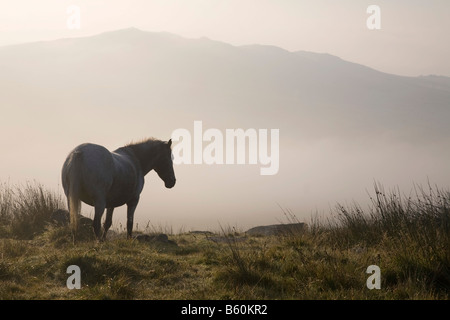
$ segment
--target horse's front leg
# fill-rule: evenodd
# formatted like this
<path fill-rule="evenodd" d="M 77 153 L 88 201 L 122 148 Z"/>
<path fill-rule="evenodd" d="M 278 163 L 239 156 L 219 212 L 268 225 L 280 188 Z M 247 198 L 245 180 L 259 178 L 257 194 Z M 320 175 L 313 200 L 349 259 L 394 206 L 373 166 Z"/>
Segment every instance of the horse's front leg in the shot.
<path fill-rule="evenodd" d="M 139 201 L 139 198 L 136 199 L 127 203 L 127 238 L 130 239 L 132 238 L 132 231 L 133 227 L 134 213 L 136 208 Z"/>

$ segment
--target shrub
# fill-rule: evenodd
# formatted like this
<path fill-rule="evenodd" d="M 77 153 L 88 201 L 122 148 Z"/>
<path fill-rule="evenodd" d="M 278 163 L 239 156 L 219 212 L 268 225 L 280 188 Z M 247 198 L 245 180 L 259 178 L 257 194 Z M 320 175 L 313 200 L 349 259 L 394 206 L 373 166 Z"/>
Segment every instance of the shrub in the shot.
<path fill-rule="evenodd" d="M 397 276 L 401 281 L 419 280 L 427 285 L 430 290 L 448 292 L 450 288 L 450 229 L 450 192 L 429 186 L 426 191 L 423 187 L 416 186 L 412 195 L 402 196 L 398 190 L 386 193 L 381 185 L 375 184 L 375 196 L 370 197 L 372 203 L 368 210 L 364 210 L 357 204 L 346 206 L 338 204 L 334 220 L 330 220 L 321 226 L 321 237 L 316 239 L 339 250 L 358 249 L 366 250 L 370 248 L 383 250 L 385 256 L 390 256 L 392 261 L 390 267 L 394 269 Z"/>
<path fill-rule="evenodd" d="M 64 207 L 64 203 L 62 197 L 44 188 L 41 184 L 35 183 L 28 183 L 23 187 L 19 186 L 13 189 L 8 185 L 4 184 L 0 190 L 0 231 L 3 237 L 7 235 L 19 239 L 33 239 L 37 234 L 41 234 L 50 221 L 51 214 L 56 210 Z"/>

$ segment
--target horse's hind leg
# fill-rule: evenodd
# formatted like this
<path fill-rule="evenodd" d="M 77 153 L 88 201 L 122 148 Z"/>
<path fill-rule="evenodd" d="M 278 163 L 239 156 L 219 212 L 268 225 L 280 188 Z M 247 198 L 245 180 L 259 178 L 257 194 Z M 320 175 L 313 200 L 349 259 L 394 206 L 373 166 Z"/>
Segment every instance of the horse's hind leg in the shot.
<path fill-rule="evenodd" d="M 95 203 L 95 214 L 93 222 L 93 226 L 94 232 L 98 240 L 101 240 L 101 219 L 105 209 L 105 203 L 103 202 L 97 202 L 99 203 Z"/>
<path fill-rule="evenodd" d="M 112 219 L 114 208 L 107 208 L 106 214 L 106 218 L 104 224 L 104 229 L 102 237 L 103 240 L 107 239 L 106 238 L 106 234 L 110 227 L 111 227 L 112 223 Z"/>

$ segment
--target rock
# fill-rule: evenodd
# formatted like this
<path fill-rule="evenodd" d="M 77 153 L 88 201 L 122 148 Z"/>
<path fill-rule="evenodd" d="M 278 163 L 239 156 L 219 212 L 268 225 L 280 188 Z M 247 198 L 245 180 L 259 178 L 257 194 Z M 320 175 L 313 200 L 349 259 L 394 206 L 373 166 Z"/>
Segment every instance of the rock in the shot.
<path fill-rule="evenodd" d="M 134 235 L 134 239 L 140 242 L 148 242 L 152 241 L 154 237 L 149 235 L 143 234 L 139 234 L 135 236 Z"/>
<path fill-rule="evenodd" d="M 68 210 L 62 209 L 56 209 L 51 215 L 50 220 L 58 225 L 64 226 L 66 225 L 70 225 L 70 214 Z M 92 226 L 93 220 L 89 218 L 82 215 L 79 215 L 79 224 L 82 226 Z"/>
<path fill-rule="evenodd" d="M 79 224 L 82 226 L 87 226 L 92 227 L 93 223 L 93 220 L 90 218 L 86 217 L 82 215 L 80 215 L 79 218 Z"/>
<path fill-rule="evenodd" d="M 62 209 L 56 209 L 51 215 L 50 220 L 58 225 L 69 225 L 70 223 L 70 216 L 69 211 Z"/>
<path fill-rule="evenodd" d="M 196 231 L 191 231 L 188 233 L 195 234 L 201 234 L 208 235 L 212 235 L 215 233 L 208 231 L 200 231 L 194 230 Z"/>
<path fill-rule="evenodd" d="M 162 242 L 166 243 L 169 242 L 168 236 L 165 234 L 159 234 L 154 237 L 153 241 Z"/>
<path fill-rule="evenodd" d="M 140 242 L 151 243 L 162 243 L 174 245 L 178 245 L 173 241 L 168 239 L 168 236 L 165 234 L 152 235 L 144 234 L 138 234 L 133 238 Z"/>
<path fill-rule="evenodd" d="M 69 211 L 63 209 L 59 209 L 54 211 L 50 217 L 50 221 L 59 226 L 69 226 L 70 224 L 70 215 Z M 87 229 L 91 230 L 92 228 L 92 219 L 84 216 L 80 214 L 78 217 L 78 223 L 79 227 L 83 229 Z"/>
<path fill-rule="evenodd" d="M 260 235 L 264 236 L 277 235 L 287 235 L 291 234 L 298 233 L 305 231 L 307 227 L 307 223 L 293 223 L 289 224 L 282 224 L 263 226 L 258 226 L 250 229 L 245 232 L 249 235 Z"/>
<path fill-rule="evenodd" d="M 244 242 L 248 239 L 245 237 L 236 237 L 218 236 L 214 236 L 210 237 L 206 237 L 207 240 L 217 243 L 231 243 Z"/>

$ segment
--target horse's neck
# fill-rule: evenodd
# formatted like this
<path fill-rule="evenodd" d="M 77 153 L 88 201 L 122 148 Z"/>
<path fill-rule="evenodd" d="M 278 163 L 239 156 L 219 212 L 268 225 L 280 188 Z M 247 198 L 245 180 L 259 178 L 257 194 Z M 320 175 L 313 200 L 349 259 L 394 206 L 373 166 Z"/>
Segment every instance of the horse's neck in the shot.
<path fill-rule="evenodd" d="M 140 165 L 142 171 L 144 175 L 145 175 L 154 168 L 157 158 L 157 145 L 154 143 L 144 143 L 128 146 L 127 148 L 135 158 Z"/>

